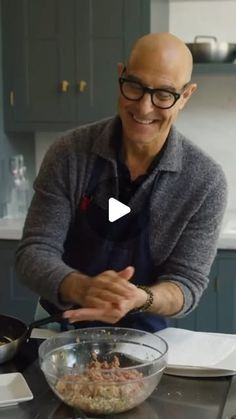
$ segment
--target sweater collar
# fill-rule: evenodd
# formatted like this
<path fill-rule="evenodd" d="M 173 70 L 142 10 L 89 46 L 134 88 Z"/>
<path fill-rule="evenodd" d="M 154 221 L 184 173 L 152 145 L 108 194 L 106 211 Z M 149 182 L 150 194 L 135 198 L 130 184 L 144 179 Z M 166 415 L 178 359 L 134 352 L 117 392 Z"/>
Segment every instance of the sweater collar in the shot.
<path fill-rule="evenodd" d="M 116 149 L 115 142 L 120 141 L 122 128 L 121 123 L 119 116 L 115 116 L 117 117 L 107 119 L 102 130 L 101 131 L 95 141 L 92 148 L 92 152 L 107 160 L 114 162 L 116 159 Z M 177 130 L 174 125 L 172 126 L 169 133 L 166 146 L 163 154 L 158 162 L 158 170 L 164 171 L 168 171 L 177 172 L 181 170 L 182 164 L 183 153 L 182 142 L 183 137 Z"/>

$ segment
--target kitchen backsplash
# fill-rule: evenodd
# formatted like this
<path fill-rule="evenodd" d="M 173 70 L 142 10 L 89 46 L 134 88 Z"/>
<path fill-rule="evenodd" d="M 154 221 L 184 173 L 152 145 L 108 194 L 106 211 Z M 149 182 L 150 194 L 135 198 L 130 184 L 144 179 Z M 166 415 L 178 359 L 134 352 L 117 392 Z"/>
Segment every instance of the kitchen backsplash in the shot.
<path fill-rule="evenodd" d="M 40 166 L 46 151 L 53 142 L 60 137 L 60 133 L 56 132 L 57 133 L 49 132 L 36 132 L 35 135 L 35 157 L 36 174 L 38 173 Z"/>
<path fill-rule="evenodd" d="M 218 161 L 222 166 L 226 174 L 229 186 L 229 194 L 228 211 L 236 211 L 236 166 L 235 162 L 236 150 L 236 126 L 235 121 L 236 99 L 235 93 L 236 89 L 236 72 L 232 74 L 217 74 L 210 73 L 203 75 L 193 75 L 193 79 L 198 85 L 198 89 L 180 116 L 176 124 L 178 129 Z M 218 37 L 220 41 L 236 42 L 236 26 L 235 22 L 236 10 L 236 0 L 232 1 L 187 1 L 170 2 L 170 31 L 188 42 L 192 42 L 195 35 L 213 35 Z M 37 172 L 47 148 L 60 135 L 56 133 L 43 133 L 37 132 L 35 141 L 36 157 L 36 166 Z M 152 14 L 152 32 L 159 31 L 155 26 L 155 0 L 151 1 Z"/>

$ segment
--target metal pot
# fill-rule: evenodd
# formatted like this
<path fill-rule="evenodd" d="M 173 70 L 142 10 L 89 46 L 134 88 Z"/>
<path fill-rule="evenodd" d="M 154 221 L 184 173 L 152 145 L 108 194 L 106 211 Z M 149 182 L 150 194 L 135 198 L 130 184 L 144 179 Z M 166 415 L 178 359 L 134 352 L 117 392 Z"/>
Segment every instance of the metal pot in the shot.
<path fill-rule="evenodd" d="M 196 63 L 208 63 L 233 62 L 236 58 L 236 43 L 219 42 L 216 37 L 212 36 L 205 36 L 199 35 L 194 38 L 194 42 L 186 44 L 190 50 L 193 56 L 193 61 Z M 204 39 L 209 39 L 211 42 L 203 42 Z"/>
<path fill-rule="evenodd" d="M 60 322 L 62 319 L 62 313 L 55 315 L 44 318 L 44 319 L 33 322 L 28 326 L 20 320 L 16 318 L 10 316 L 4 315 L 0 315 L 0 364 L 1 364 L 13 358 L 17 352 L 20 347 L 22 343 L 28 340 L 31 334 L 32 329 L 36 327 L 42 326 L 56 321 Z"/>

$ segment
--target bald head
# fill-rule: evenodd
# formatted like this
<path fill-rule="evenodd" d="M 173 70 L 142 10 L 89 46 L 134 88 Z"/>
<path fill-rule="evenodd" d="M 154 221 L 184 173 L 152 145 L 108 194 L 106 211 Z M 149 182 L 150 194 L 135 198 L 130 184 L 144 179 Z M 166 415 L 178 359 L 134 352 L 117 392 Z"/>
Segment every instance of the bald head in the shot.
<path fill-rule="evenodd" d="M 128 66 L 135 63 L 138 65 L 139 62 L 145 63 L 148 68 L 152 67 L 154 71 L 159 71 L 163 73 L 167 73 L 171 71 L 179 81 L 180 83 L 184 84 L 190 81 L 191 78 L 193 62 L 191 52 L 182 40 L 170 33 L 166 32 L 160 33 L 150 33 L 137 40 L 131 51 L 128 62 Z"/>

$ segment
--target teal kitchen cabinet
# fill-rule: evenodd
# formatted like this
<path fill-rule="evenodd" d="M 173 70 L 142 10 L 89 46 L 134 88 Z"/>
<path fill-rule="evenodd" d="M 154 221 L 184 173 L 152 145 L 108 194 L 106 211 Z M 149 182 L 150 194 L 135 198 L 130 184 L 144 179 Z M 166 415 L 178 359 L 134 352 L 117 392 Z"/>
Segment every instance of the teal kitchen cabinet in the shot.
<path fill-rule="evenodd" d="M 5 129 L 10 130 L 27 129 L 27 125 L 41 121 L 45 124 L 51 121 L 58 124 L 69 123 L 73 117 L 71 92 L 63 94 L 61 84 L 64 78 L 70 80 L 74 74 L 72 59 L 74 48 L 74 17 L 74 13 L 71 0 L 62 1 L 14 0 L 2 0 L 2 34 L 3 66 L 4 112 Z"/>
<path fill-rule="evenodd" d="M 13 240 L 0 240 L 0 282 L 1 286 L 0 299 L 0 313 L 3 314 L 14 316 L 22 320 L 28 324 L 33 320 L 38 298 L 36 294 L 32 293 L 29 289 L 25 287 L 18 281 L 14 268 L 15 251 L 19 241 Z"/>
<path fill-rule="evenodd" d="M 181 319 L 171 320 L 171 326 L 192 330 L 225 333 L 236 333 L 236 250 L 218 250 L 217 255 L 211 269 L 209 286 L 203 295 L 197 308 L 189 315 Z"/>
<path fill-rule="evenodd" d="M 217 324 L 218 330 L 227 333 L 236 333 L 236 250 L 221 250 L 219 253 L 218 269 L 216 286 L 217 302 Z"/>
<path fill-rule="evenodd" d="M 48 130 L 59 131 L 111 115 L 116 112 L 117 92 L 118 88 L 117 77 L 117 62 L 125 62 L 131 46 L 138 37 L 150 31 L 150 0 L 2 0 L 3 74 L 4 96 L 4 118 L 6 131 L 37 131 Z M 155 4 L 161 9 L 157 17 L 159 30 L 168 30 L 168 1 L 158 0 Z"/>

